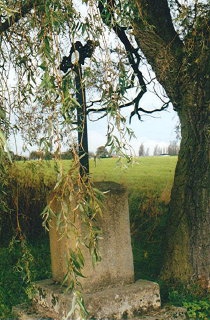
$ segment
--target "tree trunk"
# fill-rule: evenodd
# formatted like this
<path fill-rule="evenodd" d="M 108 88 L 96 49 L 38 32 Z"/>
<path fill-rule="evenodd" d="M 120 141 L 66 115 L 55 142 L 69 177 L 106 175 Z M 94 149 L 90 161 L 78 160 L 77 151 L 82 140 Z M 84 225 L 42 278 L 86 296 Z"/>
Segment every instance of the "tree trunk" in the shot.
<path fill-rule="evenodd" d="M 208 185 L 209 181 L 208 162 L 209 164 L 208 116 L 210 101 L 210 79 L 209 75 L 210 69 L 210 39 L 209 16 L 204 15 L 192 33 L 188 31 L 188 35 L 183 42 L 174 29 L 167 0 L 136 0 L 139 17 L 134 24 L 134 32 L 137 42 L 151 65 L 159 81 L 163 86 L 179 116 L 181 127 L 182 138 L 171 197 L 166 253 L 165 261 L 162 272 L 162 278 L 184 282 L 194 281 L 199 283 L 204 287 L 210 289 L 210 222 Z"/>
<path fill-rule="evenodd" d="M 202 286 L 206 288 L 210 288 L 210 218 L 208 200 L 208 164 L 209 160 L 208 155 L 208 138 L 207 134 L 208 114 L 208 108 L 202 108 L 199 113 L 192 106 L 187 108 L 182 109 L 179 114 L 182 130 L 182 138 L 177 166 L 176 168 L 170 206 L 170 217 L 168 226 L 168 244 L 166 257 L 162 275 L 166 279 L 173 279 L 181 281 L 187 281 L 192 280 L 199 281 Z"/>

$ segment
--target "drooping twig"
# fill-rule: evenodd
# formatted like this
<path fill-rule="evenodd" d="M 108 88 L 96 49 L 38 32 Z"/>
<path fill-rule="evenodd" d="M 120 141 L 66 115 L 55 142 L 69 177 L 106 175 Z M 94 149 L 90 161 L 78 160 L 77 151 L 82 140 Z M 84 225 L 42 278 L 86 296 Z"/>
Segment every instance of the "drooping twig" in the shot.
<path fill-rule="evenodd" d="M 6 20 L 4 16 L 4 22 L 1 22 L 2 19 L 0 19 L 0 34 L 6 31 L 13 25 L 18 22 L 21 18 L 25 17 L 35 6 L 40 4 L 42 2 L 39 0 L 28 0 L 24 2 L 23 2 L 21 7 L 16 10 L 14 8 L 14 13 L 7 17 L 6 16 Z"/>

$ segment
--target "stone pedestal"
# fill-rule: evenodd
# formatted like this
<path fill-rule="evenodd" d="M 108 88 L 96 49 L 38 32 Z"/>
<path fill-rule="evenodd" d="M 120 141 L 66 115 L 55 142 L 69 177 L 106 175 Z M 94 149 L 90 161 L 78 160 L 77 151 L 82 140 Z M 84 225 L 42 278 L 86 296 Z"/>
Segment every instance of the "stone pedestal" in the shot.
<path fill-rule="evenodd" d="M 103 182 L 96 185 L 99 190 L 106 192 L 105 197 L 102 216 L 97 217 L 96 224 L 101 230 L 102 234 L 102 238 L 99 242 L 99 249 L 102 259 L 102 261 L 93 266 L 89 252 L 85 245 L 82 249 L 85 260 L 85 264 L 83 272 L 86 278 L 81 279 L 81 283 L 83 287 L 83 296 L 86 307 L 90 315 L 88 319 L 123 319 L 132 318 L 150 310 L 156 310 L 160 308 L 160 293 L 158 284 L 148 281 L 141 280 L 134 282 L 134 272 L 131 242 L 127 191 L 120 185 L 115 183 Z M 62 219 L 61 212 L 61 206 L 64 206 L 70 227 L 67 232 L 63 237 L 63 232 L 59 230 L 56 216 L 52 219 L 50 229 L 50 242 L 52 265 L 52 271 L 53 279 L 41 281 L 36 283 L 37 293 L 33 300 L 33 308 L 31 312 L 22 312 L 20 308 L 16 308 L 16 312 L 21 320 L 41 319 L 66 320 L 84 320 L 80 315 L 77 309 L 73 308 L 75 301 L 73 293 L 66 293 L 65 288 L 60 285 L 67 271 L 67 263 L 70 249 L 74 250 L 76 243 L 75 233 L 70 229 L 75 227 L 79 234 L 86 235 L 87 231 L 78 215 L 79 213 L 72 212 L 72 206 L 68 199 L 75 200 L 68 195 L 60 200 L 58 194 L 51 198 L 50 205 L 54 213 Z"/>
<path fill-rule="evenodd" d="M 134 272 L 132 251 L 131 244 L 128 199 L 127 191 L 124 187 L 116 183 L 109 182 L 96 183 L 96 188 L 105 193 L 105 197 L 103 205 L 102 216 L 97 216 L 95 224 L 101 229 L 101 234 L 102 238 L 99 242 L 99 250 L 102 260 L 93 266 L 91 257 L 89 251 L 86 247 L 82 247 L 82 252 L 84 256 L 85 264 L 83 271 L 84 278 L 79 279 L 85 292 L 96 291 L 100 289 L 121 284 L 126 284 L 134 282 Z M 54 280 L 58 282 L 62 282 L 67 271 L 67 263 L 70 249 L 74 250 L 76 241 L 75 234 L 70 227 L 67 234 L 64 237 L 57 226 L 57 216 L 50 222 L 50 244 L 51 252 L 52 274 Z M 69 210 L 68 218 L 70 226 L 72 225 L 72 229 L 76 228 L 79 233 L 84 237 L 88 231 L 83 225 L 77 214 L 71 214 L 71 210 L 68 196 L 62 204 L 59 197 L 54 197 L 50 205 L 56 216 L 60 214 L 62 205 Z"/>
<path fill-rule="evenodd" d="M 84 293 L 83 298 L 84 296 L 85 305 L 89 313 L 88 319 L 95 320 L 104 319 L 102 320 L 124 319 L 137 317 L 150 310 L 156 310 L 160 308 L 160 296 L 158 284 L 153 282 L 143 280 L 139 280 L 132 284 L 122 285 L 104 289 L 94 293 Z M 45 280 L 36 283 L 37 293 L 34 301 L 36 308 L 40 315 L 43 315 L 54 320 L 59 320 L 63 319 L 68 320 L 84 320 L 77 310 L 72 314 L 70 314 L 73 298 L 72 294 L 65 293 L 63 288 L 58 285 L 55 285 L 52 280 Z"/>

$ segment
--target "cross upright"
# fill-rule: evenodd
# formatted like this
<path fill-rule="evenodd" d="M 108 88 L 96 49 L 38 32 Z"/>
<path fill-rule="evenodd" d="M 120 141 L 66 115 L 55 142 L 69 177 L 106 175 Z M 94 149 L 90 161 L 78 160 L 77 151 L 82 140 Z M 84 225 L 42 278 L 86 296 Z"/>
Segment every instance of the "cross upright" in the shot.
<path fill-rule="evenodd" d="M 85 59 L 91 57 L 95 48 L 95 44 L 92 40 L 88 40 L 84 46 L 80 41 L 76 41 L 72 46 L 70 51 L 69 56 L 64 56 L 62 60 L 60 65 L 60 69 L 65 73 L 71 68 L 75 73 L 76 98 L 79 105 L 77 108 L 77 114 L 78 136 L 78 150 L 80 162 L 80 173 L 81 177 L 88 176 L 89 172 L 89 165 L 88 144 L 87 121 L 86 106 L 86 102 L 85 87 L 82 81 L 82 65 L 84 65 Z"/>

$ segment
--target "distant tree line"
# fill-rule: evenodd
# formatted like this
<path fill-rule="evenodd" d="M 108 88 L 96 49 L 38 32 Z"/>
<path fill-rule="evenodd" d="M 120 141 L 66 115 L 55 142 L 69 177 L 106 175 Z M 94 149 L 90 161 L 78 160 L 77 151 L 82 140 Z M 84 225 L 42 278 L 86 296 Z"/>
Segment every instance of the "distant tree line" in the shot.
<path fill-rule="evenodd" d="M 56 157 L 55 156 L 53 153 L 52 153 L 48 151 L 47 152 L 41 151 L 32 151 L 29 156 L 29 160 L 50 160 Z M 89 157 L 95 158 L 93 157 L 102 158 L 108 158 L 112 156 L 105 146 L 99 146 L 96 151 L 96 153 L 90 151 L 89 153 Z M 70 148 L 68 150 L 59 154 L 59 158 L 63 160 L 69 160 L 73 158 L 73 150 L 74 149 Z"/>
<path fill-rule="evenodd" d="M 41 151 L 37 150 L 39 151 L 32 151 L 29 156 L 29 160 L 51 160 L 55 158 L 56 158 L 56 154 L 49 151 Z M 73 153 L 72 148 L 69 149 L 59 154 L 59 158 L 63 160 L 71 160 L 73 157 Z"/>
<path fill-rule="evenodd" d="M 17 154 L 16 154 L 12 151 L 9 152 L 10 154 L 11 159 L 14 161 L 18 161 L 35 160 L 51 160 L 55 158 L 56 157 L 55 153 L 48 151 L 38 150 L 34 150 L 30 152 L 29 156 L 24 156 Z M 73 158 L 72 148 L 71 150 L 71 148 L 66 151 L 62 152 L 59 154 L 59 158 L 63 160 L 69 160 Z"/>
<path fill-rule="evenodd" d="M 178 155 L 179 151 L 179 145 L 176 140 L 172 141 L 171 141 L 169 145 L 166 147 L 162 147 L 157 144 L 154 148 L 153 152 L 153 156 L 166 155 L 168 155 L 173 156 Z M 149 156 L 149 148 L 145 148 L 144 144 L 142 143 L 141 143 L 139 148 L 139 152 L 138 155 L 141 156 Z"/>
<path fill-rule="evenodd" d="M 96 156 L 98 158 L 107 158 L 111 157 L 111 155 L 105 146 L 99 146 L 96 151 L 95 157 Z"/>
<path fill-rule="evenodd" d="M 38 150 L 34 150 L 32 151 L 31 151 L 28 157 L 16 154 L 12 151 L 10 151 L 10 155 L 13 161 L 39 160 L 51 160 L 55 158 L 56 157 L 55 153 L 48 151 Z M 169 145 L 166 147 L 162 147 L 157 144 L 154 148 L 153 152 L 153 156 L 166 155 L 178 155 L 179 151 L 179 146 L 177 142 L 178 141 L 171 141 Z M 105 146 L 99 146 L 96 151 L 95 153 L 90 151 L 89 153 L 89 157 L 94 158 L 109 158 L 115 156 L 110 152 L 109 152 Z M 71 160 L 73 157 L 73 153 L 72 148 L 69 148 L 69 149 L 59 154 L 59 158 L 62 160 Z M 138 153 L 139 157 L 145 156 L 149 156 L 149 151 L 150 151 L 148 147 L 145 147 L 143 143 L 141 143 L 139 149 Z"/>
<path fill-rule="evenodd" d="M 27 158 L 27 156 L 23 156 L 16 154 L 12 151 L 10 151 L 10 153 L 12 160 L 16 161 L 35 160 L 51 160 L 57 157 L 54 152 L 39 150 L 33 150 L 33 152 L 32 150 Z M 96 151 L 96 153 L 90 151 L 89 153 L 89 157 L 95 158 L 93 157 L 100 158 L 107 158 L 112 157 L 112 156 L 105 146 L 99 146 Z M 62 160 L 71 160 L 73 157 L 73 148 L 70 147 L 69 149 L 59 154 L 59 158 Z"/>
<path fill-rule="evenodd" d="M 12 151 L 9 151 L 10 159 L 11 157 L 12 161 L 23 161 L 27 160 L 27 157 L 20 155 L 16 154 Z"/>

